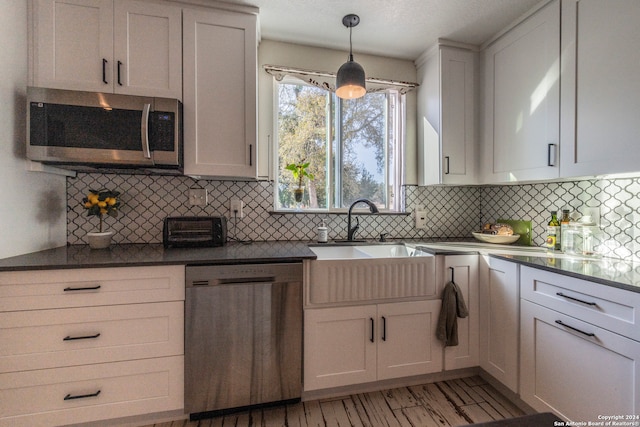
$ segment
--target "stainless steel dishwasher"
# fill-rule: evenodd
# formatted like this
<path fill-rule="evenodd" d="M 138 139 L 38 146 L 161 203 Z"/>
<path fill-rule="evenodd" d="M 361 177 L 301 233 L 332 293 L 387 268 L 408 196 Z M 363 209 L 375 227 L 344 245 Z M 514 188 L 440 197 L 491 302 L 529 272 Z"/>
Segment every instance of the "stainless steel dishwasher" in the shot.
<path fill-rule="evenodd" d="M 185 410 L 193 420 L 256 406 L 285 401 L 300 401 L 302 368 L 302 263 L 297 263 L 205 266 L 186 266 L 185 334 Z"/>

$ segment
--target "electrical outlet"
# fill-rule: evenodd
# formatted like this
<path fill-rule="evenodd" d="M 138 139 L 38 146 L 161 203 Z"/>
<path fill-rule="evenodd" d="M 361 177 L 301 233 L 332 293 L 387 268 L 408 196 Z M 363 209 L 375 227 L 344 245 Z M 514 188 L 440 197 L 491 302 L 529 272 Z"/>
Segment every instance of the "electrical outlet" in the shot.
<path fill-rule="evenodd" d="M 208 201 L 208 197 L 207 190 L 203 189 L 191 188 L 188 193 L 189 199 L 189 203 L 193 206 L 203 206 L 207 205 Z"/>
<path fill-rule="evenodd" d="M 426 229 L 427 227 L 427 214 L 426 210 L 416 210 L 415 213 L 415 228 L 418 229 Z"/>
<path fill-rule="evenodd" d="M 229 201 L 229 205 L 230 217 L 233 218 L 243 218 L 244 216 L 244 204 L 242 200 L 234 199 Z"/>

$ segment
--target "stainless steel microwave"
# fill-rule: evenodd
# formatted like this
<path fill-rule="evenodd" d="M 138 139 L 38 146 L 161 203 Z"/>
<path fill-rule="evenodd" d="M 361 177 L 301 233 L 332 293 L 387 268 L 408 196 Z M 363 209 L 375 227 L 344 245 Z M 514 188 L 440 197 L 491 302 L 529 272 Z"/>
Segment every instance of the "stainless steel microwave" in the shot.
<path fill-rule="evenodd" d="M 69 168 L 84 165 L 88 166 L 124 168 L 143 167 L 182 170 L 183 156 L 182 103 L 176 99 L 147 97 L 27 87 L 27 159 Z"/>

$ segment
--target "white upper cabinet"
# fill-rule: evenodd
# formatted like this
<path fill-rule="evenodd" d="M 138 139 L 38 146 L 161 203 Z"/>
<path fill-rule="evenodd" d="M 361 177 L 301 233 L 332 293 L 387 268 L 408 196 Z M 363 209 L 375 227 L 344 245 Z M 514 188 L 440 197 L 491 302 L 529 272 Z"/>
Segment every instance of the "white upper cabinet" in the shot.
<path fill-rule="evenodd" d="M 34 4 L 33 25 L 32 84 L 40 87 L 178 98 L 182 99 L 182 63 L 181 8 L 172 6 L 129 0 L 36 0 Z"/>
<path fill-rule="evenodd" d="M 253 14 L 225 11 L 185 10 L 183 23 L 184 61 L 184 121 L 185 127 L 184 173 L 191 176 L 222 177 L 247 179 L 257 179 L 256 159 L 257 121 L 257 17 Z"/>
<path fill-rule="evenodd" d="M 636 0 L 620 0 L 603 2 L 599 0 L 564 0 L 563 5 L 562 56 L 562 123 L 561 176 L 566 177 L 640 171 L 640 151 L 638 147 L 640 99 L 640 75 L 638 68 L 640 61 L 640 3 Z"/>
<path fill-rule="evenodd" d="M 477 184 L 475 168 L 475 134 L 475 53 L 469 50 L 440 45 L 428 55 L 424 63 L 418 67 L 421 84 L 418 90 L 419 130 L 419 185 L 444 184 Z"/>
<path fill-rule="evenodd" d="M 560 38 L 560 8 L 558 0 L 548 4 L 494 42 L 483 53 L 483 139 L 482 172 L 484 183 L 498 183 L 559 178 L 559 152 Z"/>
<path fill-rule="evenodd" d="M 117 0 L 114 5 L 114 55 L 115 67 L 114 92 L 136 95 L 152 95 L 159 97 L 182 99 L 182 13 L 181 8 L 135 1 Z"/>

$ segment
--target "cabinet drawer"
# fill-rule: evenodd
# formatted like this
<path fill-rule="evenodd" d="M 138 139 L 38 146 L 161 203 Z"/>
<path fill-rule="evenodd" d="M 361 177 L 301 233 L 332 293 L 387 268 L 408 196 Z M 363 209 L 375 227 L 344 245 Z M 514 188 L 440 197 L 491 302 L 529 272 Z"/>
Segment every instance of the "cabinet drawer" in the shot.
<path fill-rule="evenodd" d="M 604 414 L 638 414 L 640 402 L 640 343 L 533 303 L 522 300 L 521 311 L 521 380 L 520 397 L 538 412 L 552 411 L 569 420 L 597 420 Z"/>
<path fill-rule="evenodd" d="M 150 413 L 183 409 L 183 370 L 184 360 L 182 356 L 123 362 L 0 374 L 0 426 L 47 426 L 78 423 Z"/>
<path fill-rule="evenodd" d="M 0 312 L 40 309 L 96 306 L 105 305 L 184 300 L 184 265 L 170 266 L 103 268 L 6 272 L 0 273 Z"/>
<path fill-rule="evenodd" d="M 0 340 L 3 344 L 0 348 L 0 372 L 7 372 L 118 361 L 156 357 L 179 355 L 183 354 L 184 314 L 183 301 L 163 303 L 139 304 L 46 310 L 11 312 L 0 313 Z"/>
<path fill-rule="evenodd" d="M 638 326 L 640 313 L 640 293 L 633 292 L 542 270 L 523 266 L 521 270 L 521 297 L 530 301 L 535 302 L 560 312 L 636 340 L 640 342 L 640 330 Z"/>

